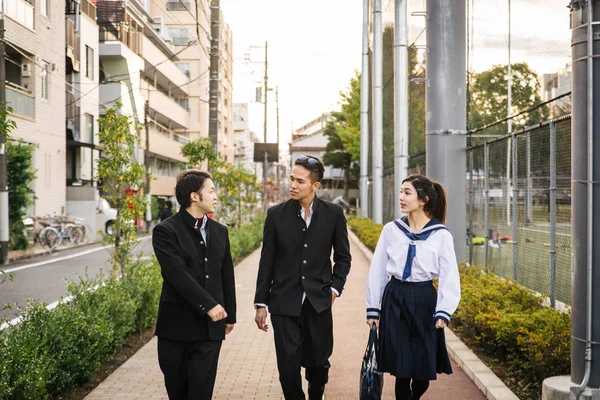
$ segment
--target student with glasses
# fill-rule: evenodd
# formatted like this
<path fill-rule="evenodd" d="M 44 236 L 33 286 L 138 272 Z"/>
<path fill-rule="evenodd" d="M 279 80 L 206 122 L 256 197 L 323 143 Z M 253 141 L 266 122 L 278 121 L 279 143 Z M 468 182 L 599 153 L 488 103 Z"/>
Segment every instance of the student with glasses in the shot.
<path fill-rule="evenodd" d="M 302 388 L 301 367 L 305 367 L 309 400 L 322 399 L 328 378 L 330 364 L 328 360 L 333 350 L 333 330 L 332 307 L 336 298 L 341 295 L 350 267 L 351 261 L 346 220 L 341 206 L 319 199 L 316 194 L 324 173 L 324 165 L 317 157 L 305 155 L 296 159 L 290 177 L 290 199 L 269 209 L 264 227 L 263 242 L 254 301 L 256 310 L 256 323 L 259 329 L 267 331 L 267 308 L 272 322 L 280 381 L 286 400 L 297 400 L 306 398 Z M 332 248 L 334 265 L 330 260 Z"/>
<path fill-rule="evenodd" d="M 175 189 L 177 200 L 181 207 L 180 211 L 162 222 L 153 229 L 152 244 L 162 272 L 163 282 L 155 333 L 158 337 L 158 361 L 163 374 L 168 395 L 171 400 L 191 399 L 211 400 L 217 371 L 218 359 L 222 342 L 232 330 L 236 321 L 236 301 L 234 271 L 227 228 L 206 215 L 214 211 L 217 200 L 214 184 L 208 172 L 189 170 L 179 173 Z"/>

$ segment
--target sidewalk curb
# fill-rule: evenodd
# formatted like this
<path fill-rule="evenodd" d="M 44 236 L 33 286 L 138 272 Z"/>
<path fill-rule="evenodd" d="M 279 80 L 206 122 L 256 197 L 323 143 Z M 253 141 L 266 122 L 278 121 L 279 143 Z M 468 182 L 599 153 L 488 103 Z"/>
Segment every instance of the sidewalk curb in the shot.
<path fill-rule="evenodd" d="M 493 400 L 519 400 L 517 396 L 457 337 L 449 328 L 446 328 L 446 343 L 449 353 L 453 360 L 457 363 L 488 399 Z M 348 231 L 351 239 L 361 250 L 366 257 L 371 261 L 373 253 L 361 242 L 353 231 L 349 229 Z"/>

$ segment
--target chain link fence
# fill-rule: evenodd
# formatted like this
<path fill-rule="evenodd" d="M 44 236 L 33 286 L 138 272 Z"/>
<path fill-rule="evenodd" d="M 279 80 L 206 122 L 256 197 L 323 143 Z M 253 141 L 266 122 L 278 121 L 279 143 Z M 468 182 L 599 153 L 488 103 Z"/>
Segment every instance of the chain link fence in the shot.
<path fill-rule="evenodd" d="M 468 261 L 500 276 L 512 279 L 533 290 L 549 297 L 554 308 L 556 301 L 570 304 L 571 201 L 571 122 L 567 115 L 506 136 L 474 145 L 468 149 L 468 235 Z"/>

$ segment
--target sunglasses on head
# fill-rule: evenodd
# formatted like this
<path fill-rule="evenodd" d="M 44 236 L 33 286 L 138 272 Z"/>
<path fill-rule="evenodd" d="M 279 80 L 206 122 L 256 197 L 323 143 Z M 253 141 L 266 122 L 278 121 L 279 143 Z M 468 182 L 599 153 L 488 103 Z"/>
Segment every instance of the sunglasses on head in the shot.
<path fill-rule="evenodd" d="M 300 156 L 297 160 L 304 162 L 305 161 L 313 165 L 318 164 L 318 160 L 310 156 L 308 156 L 302 155 L 304 156 Z"/>

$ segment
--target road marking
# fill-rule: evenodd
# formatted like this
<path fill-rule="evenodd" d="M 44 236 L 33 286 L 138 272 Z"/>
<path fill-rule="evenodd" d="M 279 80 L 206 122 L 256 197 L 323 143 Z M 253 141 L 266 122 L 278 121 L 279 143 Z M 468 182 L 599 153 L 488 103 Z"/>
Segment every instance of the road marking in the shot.
<path fill-rule="evenodd" d="M 4 272 L 7 273 L 15 272 L 28 269 L 62 261 L 93 253 L 99 251 L 104 250 L 113 246 L 109 245 L 105 245 L 100 247 L 88 250 L 78 253 L 67 256 L 60 257 L 55 259 L 42 261 L 37 263 L 27 264 L 22 266 L 6 269 L 4 269 Z M 139 239 L 141 241 L 150 240 L 151 236 L 146 236 Z"/>

